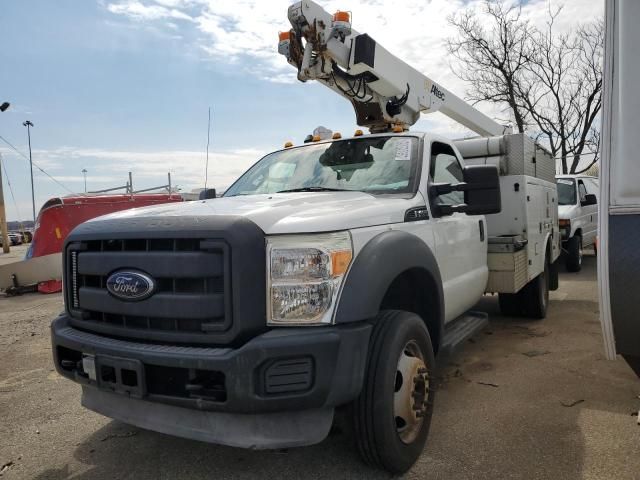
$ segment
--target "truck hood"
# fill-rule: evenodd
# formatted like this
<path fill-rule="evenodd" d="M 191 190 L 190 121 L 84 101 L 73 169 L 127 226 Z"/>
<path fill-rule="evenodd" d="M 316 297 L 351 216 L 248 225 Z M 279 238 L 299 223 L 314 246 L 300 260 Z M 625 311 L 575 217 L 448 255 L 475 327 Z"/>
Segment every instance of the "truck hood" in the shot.
<path fill-rule="evenodd" d="M 413 199 L 378 197 L 360 192 L 297 192 L 289 193 L 226 197 L 200 201 L 167 204 L 159 206 L 132 209 L 95 218 L 91 222 L 139 217 L 213 216 L 217 215 L 242 216 L 252 221 L 268 234 L 306 233 L 343 230 L 370 226 L 403 222 L 405 211 L 415 206 L 424 205 L 425 201 L 419 193 Z"/>
<path fill-rule="evenodd" d="M 558 218 L 561 219 L 569 219 L 569 220 L 576 216 L 577 205 L 559 205 L 558 208 Z"/>

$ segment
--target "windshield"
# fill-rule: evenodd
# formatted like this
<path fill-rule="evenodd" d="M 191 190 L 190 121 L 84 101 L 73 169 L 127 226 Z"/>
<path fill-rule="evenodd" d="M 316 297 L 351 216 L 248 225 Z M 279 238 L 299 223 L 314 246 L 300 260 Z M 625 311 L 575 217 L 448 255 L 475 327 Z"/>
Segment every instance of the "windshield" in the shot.
<path fill-rule="evenodd" d="M 312 144 L 272 153 L 263 158 L 235 182 L 225 193 L 225 197 L 238 195 L 269 194 L 287 191 L 311 191 L 334 190 L 360 191 L 376 194 L 412 193 L 415 191 L 417 164 L 417 137 L 393 136 L 391 137 L 367 137 L 335 141 L 327 143 Z"/>
<path fill-rule="evenodd" d="M 558 199 L 558 205 L 576 205 L 576 196 L 575 179 L 557 179 Z"/>

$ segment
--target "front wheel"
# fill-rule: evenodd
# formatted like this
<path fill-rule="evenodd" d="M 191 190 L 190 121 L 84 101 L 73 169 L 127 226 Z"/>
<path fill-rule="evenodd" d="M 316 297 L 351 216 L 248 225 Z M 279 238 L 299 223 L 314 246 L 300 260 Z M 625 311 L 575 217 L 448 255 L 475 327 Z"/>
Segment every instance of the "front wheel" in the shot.
<path fill-rule="evenodd" d="M 414 313 L 395 310 L 383 311 L 376 317 L 370 345 L 363 387 L 359 396 L 354 402 L 354 428 L 357 444 L 362 457 L 368 464 L 383 468 L 392 473 L 403 473 L 411 467 L 422 453 L 428 434 L 433 408 L 435 382 L 434 377 L 435 358 L 429 333 L 422 319 Z"/>
<path fill-rule="evenodd" d="M 583 257 L 583 250 L 582 239 L 580 235 L 575 235 L 567 241 L 566 266 L 567 271 L 572 272 L 578 272 L 581 270 Z"/>

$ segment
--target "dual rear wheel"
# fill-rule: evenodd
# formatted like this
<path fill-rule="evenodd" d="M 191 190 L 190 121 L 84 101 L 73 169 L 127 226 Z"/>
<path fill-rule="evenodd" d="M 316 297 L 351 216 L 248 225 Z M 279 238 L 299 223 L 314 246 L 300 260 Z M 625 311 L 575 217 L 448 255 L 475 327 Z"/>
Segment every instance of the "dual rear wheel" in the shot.
<path fill-rule="evenodd" d="M 545 268 L 538 276 L 533 279 L 519 292 L 514 294 L 502 293 L 499 294 L 499 304 L 502 315 L 510 316 L 524 316 L 532 318 L 541 319 L 545 318 L 549 301 L 550 279 L 551 271 L 548 257 L 545 262 Z"/>

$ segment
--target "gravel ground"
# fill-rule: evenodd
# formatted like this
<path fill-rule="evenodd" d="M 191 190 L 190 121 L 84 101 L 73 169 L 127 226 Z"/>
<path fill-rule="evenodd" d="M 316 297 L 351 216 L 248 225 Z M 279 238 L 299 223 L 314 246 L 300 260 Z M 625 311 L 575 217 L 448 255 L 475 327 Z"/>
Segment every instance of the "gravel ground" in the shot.
<path fill-rule="evenodd" d="M 8 263 L 12 263 L 18 261 L 23 260 L 26 253 L 29 247 L 29 243 L 16 246 L 10 246 L 10 252 L 5 254 L 0 246 L 0 265 L 4 265 Z"/>
<path fill-rule="evenodd" d="M 640 427 L 635 416 L 640 408 L 640 382 L 623 361 L 604 360 L 596 291 L 594 257 L 587 257 L 581 274 L 561 274 L 561 289 L 553 294 L 548 318 L 543 321 L 524 321 L 500 316 L 494 296 L 483 299 L 480 306 L 491 313 L 490 327 L 467 343 L 443 368 L 430 437 L 422 457 L 405 478 L 454 479 L 640 479 Z M 280 451 L 256 452 L 189 441 L 131 427 L 83 409 L 79 403 L 80 387 L 58 376 L 52 367 L 48 327 L 52 318 L 63 308 L 61 296 L 32 294 L 16 298 L 0 298 L 0 476 L 9 479 L 81 479 L 328 478 L 390 478 L 387 474 L 364 467 L 354 451 L 348 433 L 336 432 L 318 446 Z"/>

